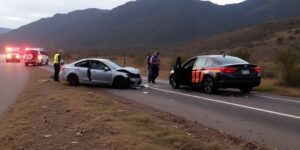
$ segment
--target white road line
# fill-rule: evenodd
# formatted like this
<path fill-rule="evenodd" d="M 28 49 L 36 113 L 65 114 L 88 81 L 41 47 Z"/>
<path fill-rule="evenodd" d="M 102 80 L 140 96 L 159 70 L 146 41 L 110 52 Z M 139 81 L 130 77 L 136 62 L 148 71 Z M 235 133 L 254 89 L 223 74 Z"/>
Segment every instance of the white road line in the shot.
<path fill-rule="evenodd" d="M 169 93 L 180 95 L 184 96 L 191 97 L 204 100 L 207 101 L 208 101 L 224 104 L 238 107 L 252 110 L 263 112 L 267 113 L 281 116 L 295 119 L 299 119 L 300 121 L 300 116 L 298 116 L 287 114 L 282 113 L 269 110 L 262 109 L 248 106 L 244 105 L 237 104 L 228 102 L 226 102 L 219 100 L 208 98 L 198 96 L 187 94 L 177 92 L 166 90 L 161 89 L 152 87 L 148 87 L 151 89 L 164 92 Z"/>
<path fill-rule="evenodd" d="M 281 98 L 269 96 L 266 96 L 258 94 L 255 93 L 253 96 L 265 98 L 277 100 L 285 101 L 289 102 L 300 103 L 300 101 L 288 99 L 286 98 Z"/>

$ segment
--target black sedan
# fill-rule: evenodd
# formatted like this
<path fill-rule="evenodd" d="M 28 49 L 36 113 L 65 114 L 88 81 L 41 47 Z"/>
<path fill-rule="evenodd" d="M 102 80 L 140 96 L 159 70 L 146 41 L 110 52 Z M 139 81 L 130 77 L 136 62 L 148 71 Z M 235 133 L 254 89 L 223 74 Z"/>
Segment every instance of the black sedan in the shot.
<path fill-rule="evenodd" d="M 236 57 L 225 55 L 207 55 L 205 56 L 199 56 L 191 58 L 181 65 L 181 58 L 178 58 L 177 62 L 173 69 L 170 73 L 169 81 L 172 88 L 180 88 L 180 86 L 199 86 L 203 88 L 206 93 L 211 93 L 215 92 L 219 88 L 236 88 L 240 89 L 244 93 L 248 93 L 252 91 L 253 87 L 259 86 L 261 82 L 261 69 L 256 65 L 248 63 L 248 62 Z"/>

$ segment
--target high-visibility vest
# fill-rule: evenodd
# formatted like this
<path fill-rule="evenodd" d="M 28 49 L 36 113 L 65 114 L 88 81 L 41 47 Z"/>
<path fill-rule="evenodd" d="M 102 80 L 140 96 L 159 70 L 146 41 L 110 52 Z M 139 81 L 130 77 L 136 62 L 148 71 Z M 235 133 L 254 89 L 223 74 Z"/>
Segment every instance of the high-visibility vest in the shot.
<path fill-rule="evenodd" d="M 56 64 L 59 64 L 59 55 L 61 54 L 55 54 L 54 57 L 54 62 L 52 63 Z"/>

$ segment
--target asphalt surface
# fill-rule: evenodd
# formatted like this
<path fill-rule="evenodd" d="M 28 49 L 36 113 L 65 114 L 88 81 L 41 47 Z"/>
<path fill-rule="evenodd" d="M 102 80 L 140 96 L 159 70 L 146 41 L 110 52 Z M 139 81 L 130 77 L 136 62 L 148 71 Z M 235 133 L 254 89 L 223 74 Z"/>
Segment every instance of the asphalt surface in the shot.
<path fill-rule="evenodd" d="M 18 95 L 20 94 L 28 82 L 29 74 L 28 70 L 26 68 L 23 63 L 6 63 L 4 58 L 5 58 L 1 53 L 0 56 L 0 105 L 0 118 L 2 118 L 5 113 L 9 108 L 11 104 L 13 104 Z"/>
<path fill-rule="evenodd" d="M 155 85 L 149 85 L 145 84 L 144 88 L 138 89 L 118 90 L 107 87 L 106 91 L 112 94 L 120 96 L 152 107 L 175 115 L 183 117 L 191 121 L 195 121 L 206 126 L 249 141 L 254 141 L 259 143 L 272 149 L 279 149 L 298 150 L 300 147 L 300 99 L 296 98 L 271 95 L 260 93 L 242 94 L 238 91 L 230 90 L 220 90 L 217 94 L 211 95 L 205 94 L 199 89 L 184 88 L 175 90 L 170 87 L 167 81 L 161 80 Z M 52 72 L 52 68 L 46 67 L 42 68 Z"/>

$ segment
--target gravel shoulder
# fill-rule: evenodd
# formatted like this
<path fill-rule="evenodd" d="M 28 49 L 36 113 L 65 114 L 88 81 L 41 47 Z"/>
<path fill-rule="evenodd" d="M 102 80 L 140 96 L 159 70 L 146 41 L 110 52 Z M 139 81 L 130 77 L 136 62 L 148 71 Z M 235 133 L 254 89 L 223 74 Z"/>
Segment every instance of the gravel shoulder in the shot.
<path fill-rule="evenodd" d="M 50 149 L 70 149 L 74 150 L 89 149 L 128 149 L 132 150 L 188 149 L 204 149 L 211 150 L 226 149 L 230 150 L 251 149 L 266 149 L 256 144 L 241 140 L 208 128 L 195 122 L 190 122 L 182 118 L 171 115 L 117 96 L 111 95 L 105 92 L 104 87 L 97 87 L 85 86 L 71 87 L 64 83 L 56 83 L 49 79 L 50 74 L 38 68 L 28 68 L 30 73 L 30 79 L 26 88 L 17 100 L 0 124 L 0 148 L 5 150 L 16 149 Z"/>

